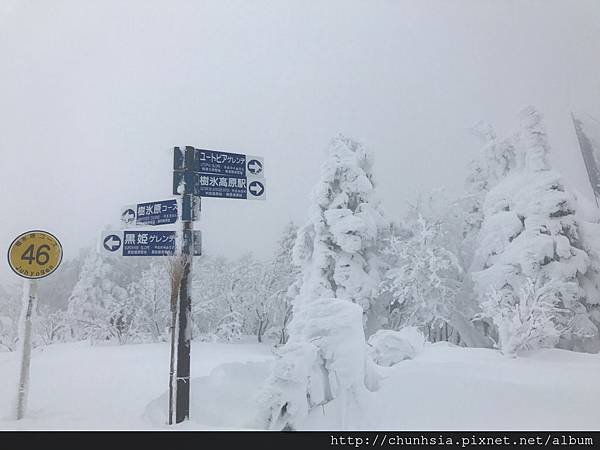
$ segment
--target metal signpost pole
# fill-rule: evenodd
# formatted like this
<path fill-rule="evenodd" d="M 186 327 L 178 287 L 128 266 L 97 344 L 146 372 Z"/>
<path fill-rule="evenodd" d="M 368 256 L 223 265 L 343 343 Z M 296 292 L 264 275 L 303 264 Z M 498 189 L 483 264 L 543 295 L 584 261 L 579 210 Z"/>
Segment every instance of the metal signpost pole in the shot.
<path fill-rule="evenodd" d="M 193 178 L 194 147 L 186 147 L 184 158 L 184 179 L 182 197 L 182 230 L 181 263 L 182 275 L 179 290 L 176 315 L 175 332 L 177 342 L 176 346 L 175 373 L 175 392 L 170 392 L 175 401 L 174 409 L 175 417 L 175 423 L 179 423 L 189 418 L 190 394 L 190 361 L 191 339 L 191 276 L 193 256 L 193 216 L 192 211 L 194 203 L 194 187 L 190 182 Z"/>

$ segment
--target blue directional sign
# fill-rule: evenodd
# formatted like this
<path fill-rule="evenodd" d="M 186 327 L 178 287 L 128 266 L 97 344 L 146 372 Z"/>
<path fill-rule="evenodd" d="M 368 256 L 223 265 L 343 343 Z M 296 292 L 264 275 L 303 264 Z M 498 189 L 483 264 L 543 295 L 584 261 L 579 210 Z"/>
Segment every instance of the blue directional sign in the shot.
<path fill-rule="evenodd" d="M 199 173 L 187 174 L 188 179 L 186 182 L 192 184 L 194 195 L 203 197 L 220 198 L 262 200 L 265 198 L 265 193 L 266 187 L 264 178 L 256 179 L 252 178 L 229 176 L 219 176 L 211 174 Z M 173 187 L 173 193 L 178 194 L 180 185 L 186 176 L 184 172 L 174 172 Z"/>
<path fill-rule="evenodd" d="M 121 214 L 121 220 L 126 225 L 134 225 L 151 226 L 169 224 L 175 223 L 178 219 L 178 207 L 176 198 L 167 200 L 143 203 L 124 207 Z"/>
<path fill-rule="evenodd" d="M 163 231 L 128 230 L 124 231 L 112 231 L 104 233 L 101 240 L 101 249 L 113 255 L 126 256 L 171 256 L 176 254 L 176 235 L 176 231 Z"/>
<path fill-rule="evenodd" d="M 188 147 L 186 152 L 176 146 L 174 156 L 173 195 L 179 195 L 183 193 L 182 188 L 184 184 L 193 188 L 191 190 L 195 196 L 205 197 L 258 200 L 265 200 L 266 185 L 264 177 L 264 163 L 263 158 L 249 155 Z"/>
<path fill-rule="evenodd" d="M 109 234 L 103 238 L 103 245 L 104 249 L 110 252 L 114 252 L 120 249 L 121 248 L 122 240 L 120 236 L 115 234 Z"/>
<path fill-rule="evenodd" d="M 176 253 L 176 231 L 145 231 L 129 230 L 123 232 L 123 256 L 170 256 Z"/>
<path fill-rule="evenodd" d="M 193 156 L 192 161 L 185 161 L 185 151 L 175 146 L 173 170 L 178 171 L 183 171 L 186 165 L 190 171 L 201 173 L 219 175 L 243 177 L 252 176 L 264 176 L 264 161 L 262 157 L 243 154 L 194 148 L 190 156 Z"/>

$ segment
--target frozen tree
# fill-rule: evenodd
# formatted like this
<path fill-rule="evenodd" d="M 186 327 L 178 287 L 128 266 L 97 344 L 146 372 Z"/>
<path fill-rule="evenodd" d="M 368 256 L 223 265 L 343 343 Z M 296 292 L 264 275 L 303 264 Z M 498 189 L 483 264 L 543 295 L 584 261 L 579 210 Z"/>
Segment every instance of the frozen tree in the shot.
<path fill-rule="evenodd" d="M 121 345 L 128 342 L 135 332 L 134 326 L 135 322 L 136 306 L 132 300 L 128 288 L 133 278 L 131 272 L 137 273 L 143 269 L 131 261 L 129 268 L 115 258 L 105 256 L 97 252 L 90 252 L 82 268 L 79 280 L 75 286 L 69 300 L 69 315 L 72 321 L 73 331 L 77 339 L 106 340 L 116 339 Z"/>
<path fill-rule="evenodd" d="M 482 303 L 490 288 L 502 291 L 502 295 L 515 297 L 528 278 L 538 280 L 543 286 L 552 280 L 553 294 L 546 297 L 554 299 L 556 307 L 574 312 L 580 308 L 583 294 L 580 283 L 588 269 L 590 261 L 581 241 L 575 214 L 576 198 L 568 191 L 559 174 L 551 169 L 547 158 L 549 147 L 540 114 L 530 106 L 521 112 L 521 128 L 516 138 L 516 168 L 485 195 L 484 218 L 472 267 L 475 290 Z"/>
<path fill-rule="evenodd" d="M 230 273 L 229 269 L 230 263 L 226 258 L 207 255 L 203 255 L 200 263 L 194 265 L 192 277 L 193 290 L 194 294 L 192 298 L 192 312 L 193 336 L 204 335 L 209 336 L 215 332 L 217 325 L 226 312 L 227 306 L 220 299 L 229 288 L 229 279 Z"/>
<path fill-rule="evenodd" d="M 556 306 L 557 302 L 556 296 L 558 291 L 551 282 L 541 285 L 527 278 L 516 291 L 510 292 L 491 289 L 482 303 L 482 315 L 491 318 L 498 331 L 498 339 L 497 346 L 506 356 L 516 356 L 519 352 L 544 348 L 553 348 L 558 342 L 560 337 L 570 326 L 561 324 L 559 318 L 565 315 L 566 311 Z"/>
<path fill-rule="evenodd" d="M 141 274 L 139 281 L 131 283 L 128 287 L 128 291 L 131 303 L 135 304 L 134 327 L 136 331 L 141 337 L 148 336 L 153 342 L 157 342 L 166 338 L 166 334 L 171 318 L 170 311 L 170 307 L 172 291 L 170 269 L 170 261 L 156 261 L 150 265 L 150 267 Z"/>
<path fill-rule="evenodd" d="M 477 243 L 477 237 L 480 231 L 484 216 L 483 209 L 483 204 L 486 194 L 515 168 L 516 160 L 514 142 L 514 135 L 503 139 L 498 138 L 492 126 L 480 121 L 472 130 L 484 145 L 480 152 L 480 156 L 470 163 L 470 171 L 466 181 L 466 194 L 463 200 L 463 207 L 465 211 L 463 230 L 463 242 L 461 248 L 462 257 L 467 268 L 471 263 Z"/>
<path fill-rule="evenodd" d="M 448 325 L 456 308 L 455 297 L 460 288 L 463 270 L 457 256 L 444 245 L 443 224 L 438 221 L 430 221 L 420 215 L 409 225 L 410 237 L 406 239 L 391 238 L 385 251 L 393 262 L 381 285 L 381 289 L 390 293 L 391 297 L 389 329 L 399 329 L 409 326 L 418 326 L 431 341 L 447 340 L 449 336 Z"/>
<path fill-rule="evenodd" d="M 275 254 L 273 261 L 269 265 L 270 277 L 273 281 L 269 294 L 272 299 L 270 303 L 272 318 L 271 334 L 276 338 L 279 344 L 286 344 L 288 337 L 288 332 L 287 328 L 292 316 L 292 300 L 295 296 L 296 291 L 294 285 L 299 278 L 300 273 L 296 265 L 293 263 L 292 252 L 298 233 L 298 228 L 292 221 L 286 225 L 278 242 Z"/>
<path fill-rule="evenodd" d="M 379 235 L 386 224 L 376 196 L 371 157 L 361 144 L 340 135 L 332 141 L 328 157 L 321 170 L 321 177 L 313 191 L 308 223 L 298 231 L 298 237 L 294 250 L 294 260 L 302 271 L 302 281 L 299 294 L 300 298 L 317 298 L 321 297 L 346 299 L 361 306 L 365 312 L 369 309 L 371 300 L 376 292 L 379 280 L 379 259 L 376 251 Z"/>
<path fill-rule="evenodd" d="M 69 316 L 66 311 L 61 309 L 55 310 L 45 305 L 38 305 L 38 313 L 34 319 L 33 324 L 33 329 L 36 337 L 42 344 L 47 345 L 54 343 L 63 342 L 70 340 L 70 327 Z"/>
<path fill-rule="evenodd" d="M 328 158 L 322 167 L 320 180 L 313 191 L 308 224 L 299 230 L 293 252 L 294 259 L 302 273 L 301 280 L 292 289 L 298 292 L 293 304 L 293 316 L 289 329 L 289 340 L 281 350 L 263 396 L 262 423 L 270 428 L 294 429 L 318 406 L 327 404 L 337 399 L 343 403 L 355 401 L 365 387 L 367 362 L 363 327 L 364 317 L 376 293 L 379 280 L 379 259 L 377 253 L 377 242 L 385 223 L 383 216 L 375 197 L 371 158 L 361 145 L 340 135 L 331 142 Z"/>

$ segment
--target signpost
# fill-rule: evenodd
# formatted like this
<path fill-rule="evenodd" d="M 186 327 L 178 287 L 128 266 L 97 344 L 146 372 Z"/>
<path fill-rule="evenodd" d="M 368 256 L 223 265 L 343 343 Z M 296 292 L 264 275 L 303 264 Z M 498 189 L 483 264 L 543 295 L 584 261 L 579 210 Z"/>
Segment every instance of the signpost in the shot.
<path fill-rule="evenodd" d="M 58 239 L 50 233 L 39 230 L 34 230 L 19 235 L 11 244 L 8 251 L 8 261 L 11 268 L 15 273 L 25 279 L 23 292 L 19 342 L 21 357 L 20 373 L 17 393 L 16 410 L 16 420 L 23 419 L 25 413 L 30 373 L 32 315 L 35 310 L 37 301 L 37 280 L 53 273 L 61 263 L 63 254 L 61 245 Z"/>
<path fill-rule="evenodd" d="M 125 227 L 163 225 L 181 222 L 181 231 L 120 230 L 103 233 L 99 248 L 104 252 L 125 257 L 136 256 L 178 256 L 176 275 L 172 275 L 172 313 L 171 358 L 169 384 L 169 424 L 178 423 L 189 418 L 190 394 L 190 361 L 191 339 L 189 324 L 191 320 L 191 276 L 193 257 L 202 255 L 202 234 L 193 228 L 193 223 L 199 216 L 202 197 L 254 200 L 266 200 L 266 182 L 264 176 L 264 160 L 260 157 L 243 154 L 201 149 L 188 146 L 183 149 L 174 147 L 173 182 L 173 195 L 181 196 L 181 200 L 172 199 L 126 206 L 121 211 L 121 221 Z"/>

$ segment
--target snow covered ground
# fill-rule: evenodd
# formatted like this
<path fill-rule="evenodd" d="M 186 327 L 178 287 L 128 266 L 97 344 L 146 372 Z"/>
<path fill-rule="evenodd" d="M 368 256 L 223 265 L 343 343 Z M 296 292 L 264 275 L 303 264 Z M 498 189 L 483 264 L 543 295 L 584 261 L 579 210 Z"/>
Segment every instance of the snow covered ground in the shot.
<path fill-rule="evenodd" d="M 382 378 L 380 391 L 366 395 L 354 408 L 347 409 L 342 418 L 336 405 L 328 405 L 314 412 L 305 426 L 312 429 L 330 428 L 403 430 L 552 429 L 593 430 L 600 425 L 600 355 L 581 354 L 559 350 L 546 350 L 521 358 L 509 359 L 492 350 L 459 348 L 443 344 L 429 345 L 413 360 L 404 361 L 390 368 L 379 368 Z M 166 429 L 166 388 L 168 384 L 169 345 L 91 346 L 87 343 L 53 345 L 35 351 L 32 363 L 32 379 L 27 418 L 17 423 L 9 417 L 17 374 L 16 353 L 0 353 L 0 429 Z M 194 343 L 192 351 L 192 420 L 177 429 L 247 429 L 253 427 L 256 408 L 255 396 L 266 378 L 272 358 L 271 346 L 245 342 L 235 344 Z"/>

